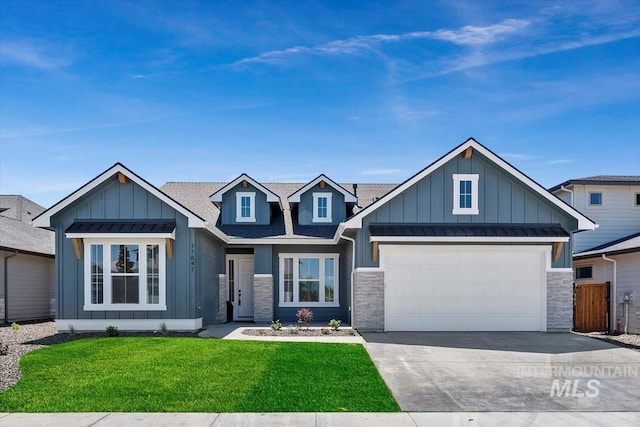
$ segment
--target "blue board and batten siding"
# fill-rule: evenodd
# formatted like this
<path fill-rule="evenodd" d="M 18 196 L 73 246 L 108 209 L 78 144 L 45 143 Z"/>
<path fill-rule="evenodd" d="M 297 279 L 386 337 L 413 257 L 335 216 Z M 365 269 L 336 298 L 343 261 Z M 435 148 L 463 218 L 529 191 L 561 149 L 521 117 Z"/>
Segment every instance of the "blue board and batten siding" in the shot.
<path fill-rule="evenodd" d="M 266 196 L 263 192 L 249 183 L 246 188 L 239 184 L 223 194 L 221 206 L 221 220 L 222 224 L 265 225 L 270 224 L 271 214 L 271 209 Z M 237 203 L 236 194 L 239 192 L 244 192 L 255 193 L 255 222 L 236 222 L 236 216 L 237 212 L 236 209 Z"/>
<path fill-rule="evenodd" d="M 296 307 L 279 307 L 280 295 L 280 277 L 279 254 L 298 253 L 313 253 L 317 254 L 330 253 L 339 253 L 339 307 L 308 307 L 314 312 L 314 321 L 321 322 L 327 322 L 332 319 L 340 319 L 344 324 L 348 324 L 350 317 L 349 307 L 350 303 L 351 247 L 344 244 L 336 246 L 321 246 L 285 245 L 273 246 L 272 267 L 274 286 L 274 317 L 281 320 L 284 325 L 291 324 L 296 322 L 296 313 L 299 308 L 306 307 L 303 303 Z"/>
<path fill-rule="evenodd" d="M 370 223 L 469 223 L 480 224 L 484 223 L 519 224 L 559 224 L 569 233 L 577 229 L 577 220 L 551 203 L 510 174 L 476 151 L 470 159 L 457 156 L 394 198 L 363 218 L 363 225 L 357 234 L 357 267 L 374 267 L 378 265 L 372 261 L 372 247 L 368 228 Z M 478 199 L 479 215 L 456 215 L 452 214 L 453 204 L 453 174 L 479 174 Z M 552 268 L 567 268 L 571 266 L 571 245 L 565 244 L 559 261 L 553 264 Z"/>
<path fill-rule="evenodd" d="M 56 231 L 57 318 L 62 319 L 194 319 L 202 316 L 202 291 L 197 289 L 196 284 L 198 266 L 192 263 L 192 257 L 196 257 L 198 241 L 195 230 L 188 228 L 188 221 L 186 217 L 132 181 L 121 185 L 115 176 L 101 184 L 84 196 L 53 216 L 51 222 Z M 167 259 L 166 268 L 166 311 L 84 311 L 84 259 L 77 260 L 71 240 L 65 237 L 64 232 L 74 221 L 79 220 L 99 219 L 176 219 L 175 239 L 173 246 L 173 259 Z M 215 272 L 206 272 L 207 277 L 211 277 Z"/>
<path fill-rule="evenodd" d="M 202 230 L 196 230 L 197 244 L 196 248 L 197 252 L 196 260 L 197 276 L 197 291 L 200 296 L 196 299 L 201 302 L 197 308 L 198 317 L 203 317 L 203 326 L 209 325 L 217 322 L 218 317 L 219 299 L 219 275 L 225 272 L 225 258 L 224 247 L 206 231 Z"/>
<path fill-rule="evenodd" d="M 346 213 L 345 198 L 342 193 L 327 185 L 325 188 L 320 188 L 319 183 L 300 195 L 300 202 L 298 208 L 298 223 L 301 225 L 314 225 L 313 218 L 313 193 L 327 193 L 331 194 L 331 205 L 332 203 L 331 217 L 332 221 L 323 223 L 324 224 L 338 224 L 342 222 L 346 219 Z"/>

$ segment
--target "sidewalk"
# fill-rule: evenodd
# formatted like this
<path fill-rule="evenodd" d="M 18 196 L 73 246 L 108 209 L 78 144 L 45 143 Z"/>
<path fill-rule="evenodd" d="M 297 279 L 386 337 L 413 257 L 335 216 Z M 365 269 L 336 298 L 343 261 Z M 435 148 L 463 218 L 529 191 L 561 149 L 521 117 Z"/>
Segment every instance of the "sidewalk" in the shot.
<path fill-rule="evenodd" d="M 627 427 L 640 425 L 640 412 L 492 412 L 478 413 L 439 413 L 241 413 L 46 413 L 31 414 L 19 413 L 8 414 L 0 412 L 0 423 L 1 427 L 60 426 L 70 427 L 147 426 L 159 427 L 170 426 L 207 426 L 216 427 L 227 426 L 322 427 L 326 426 L 349 427 L 370 427 L 379 426 L 402 427 L 443 426 L 542 426 L 546 427 L 563 426 L 604 426 Z"/>

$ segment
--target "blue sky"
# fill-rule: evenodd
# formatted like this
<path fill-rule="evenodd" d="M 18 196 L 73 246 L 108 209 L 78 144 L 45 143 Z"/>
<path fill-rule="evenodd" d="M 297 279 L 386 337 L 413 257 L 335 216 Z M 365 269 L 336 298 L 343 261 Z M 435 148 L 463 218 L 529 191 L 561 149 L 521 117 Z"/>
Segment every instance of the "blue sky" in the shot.
<path fill-rule="evenodd" d="M 599 174 L 640 174 L 640 1 L 434 1 L 342 2 L 284 1 L 132 2 L 0 0 L 0 194 L 22 194 L 48 207 L 119 160 L 157 186 L 167 181 L 227 181 L 244 172 L 262 182 L 308 181 L 323 172 L 338 182 L 401 182 L 471 136 L 547 187 L 568 179 Z"/>

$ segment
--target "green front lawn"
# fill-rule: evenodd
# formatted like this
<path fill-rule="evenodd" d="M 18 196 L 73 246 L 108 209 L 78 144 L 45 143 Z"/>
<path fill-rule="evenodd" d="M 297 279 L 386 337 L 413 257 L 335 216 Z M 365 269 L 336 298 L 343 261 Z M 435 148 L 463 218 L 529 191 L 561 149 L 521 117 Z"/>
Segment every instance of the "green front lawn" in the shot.
<path fill-rule="evenodd" d="M 83 339 L 43 349 L 24 355 L 19 363 L 24 376 L 14 387 L 0 394 L 0 412 L 84 412 L 88 411 L 201 412 L 284 412 L 399 411 L 398 406 L 371 361 L 363 346 L 353 344 L 304 343 L 214 340 L 193 338 L 138 337 Z"/>

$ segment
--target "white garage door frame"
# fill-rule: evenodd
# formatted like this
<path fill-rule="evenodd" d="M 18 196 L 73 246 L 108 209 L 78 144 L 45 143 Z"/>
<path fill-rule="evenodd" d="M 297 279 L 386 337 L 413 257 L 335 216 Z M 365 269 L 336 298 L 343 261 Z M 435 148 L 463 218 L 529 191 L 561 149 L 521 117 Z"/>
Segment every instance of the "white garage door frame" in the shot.
<path fill-rule="evenodd" d="M 477 329 L 480 330 L 531 330 L 546 331 L 547 301 L 546 273 L 551 270 L 551 245 L 528 245 L 524 244 L 504 245 L 491 245 L 469 244 L 454 245 L 448 244 L 433 245 L 417 244 L 385 244 L 379 245 L 380 257 L 380 269 L 385 272 L 385 305 L 384 309 L 385 325 L 385 330 L 411 330 L 406 328 L 397 328 L 389 322 L 391 294 L 389 295 L 390 289 L 387 285 L 388 276 L 386 271 L 388 267 L 387 262 L 390 254 L 407 253 L 409 257 L 412 254 L 446 253 L 490 255 L 498 256 L 502 255 L 507 257 L 511 254 L 518 253 L 536 258 L 537 253 L 540 257 L 537 264 L 540 270 L 537 276 L 539 280 L 539 290 L 537 302 L 539 306 L 537 327 L 532 326 L 533 318 L 528 324 L 527 329 L 521 327 L 512 329 L 506 327 L 495 329 Z M 473 328 L 467 329 L 461 329 L 454 326 L 450 329 L 444 328 L 438 328 L 432 330 L 473 330 Z M 415 330 L 431 330 L 428 328 L 415 327 Z M 535 291 L 529 295 L 535 298 Z"/>

